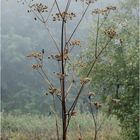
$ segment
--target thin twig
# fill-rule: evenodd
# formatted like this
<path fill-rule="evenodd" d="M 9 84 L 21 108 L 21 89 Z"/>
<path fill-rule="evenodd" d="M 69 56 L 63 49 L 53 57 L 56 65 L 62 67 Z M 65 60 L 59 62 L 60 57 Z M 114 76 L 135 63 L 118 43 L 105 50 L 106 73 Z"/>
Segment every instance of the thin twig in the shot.
<path fill-rule="evenodd" d="M 61 17 L 62 18 L 63 18 L 61 14 L 61 11 L 58 4 L 57 0 L 55 0 L 56 5 L 58 10 Z"/>
<path fill-rule="evenodd" d="M 65 45 L 65 48 L 67 46 L 74 34 L 79 26 L 85 15 L 90 5 L 91 4 L 88 4 L 81 18 L 75 28 L 68 40 Z"/>
<path fill-rule="evenodd" d="M 98 49 L 97 51 L 98 44 L 98 40 L 99 30 L 100 29 L 99 26 L 99 18 L 100 20 L 99 15 L 98 13 L 97 27 L 96 39 L 95 44 L 95 58 L 97 57 L 97 53 Z"/>
<path fill-rule="evenodd" d="M 97 120 L 96 122 L 97 117 L 96 119 L 93 112 L 92 104 L 91 103 L 91 99 L 90 101 L 89 105 L 90 103 L 90 108 L 93 120 L 95 128 L 94 131 L 94 140 L 98 139 L 97 138 L 97 131 L 98 133 L 97 128 Z"/>
<path fill-rule="evenodd" d="M 105 45 L 98 54 L 96 58 L 94 60 L 86 76 L 88 77 L 90 74 L 95 64 L 99 57 L 102 53 L 106 47 L 107 47 L 111 40 L 111 37 L 106 43 Z"/>
<path fill-rule="evenodd" d="M 31 6 L 25 1 L 27 5 L 30 9 L 31 11 L 41 23 L 43 23 L 49 34 L 49 35 L 53 41 L 56 47 L 56 48 L 60 54 L 59 45 L 58 47 L 57 43 L 52 34 L 50 31 L 50 30 L 46 24 L 46 22 L 43 16 L 39 13 L 41 17 L 41 18 L 38 16 L 34 10 L 32 10 Z M 57 0 L 55 0 L 55 1 L 56 1 Z"/>
<path fill-rule="evenodd" d="M 55 0 L 54 1 L 49 12 L 46 20 L 45 23 L 47 23 L 47 21 L 48 21 L 53 9 L 55 5 Z"/>
<path fill-rule="evenodd" d="M 53 98 L 53 103 L 55 114 L 54 112 L 56 124 L 56 128 L 57 140 L 59 140 L 59 130 L 57 118 L 56 113 L 56 107 L 54 94 L 53 96 L 52 94 Z"/>

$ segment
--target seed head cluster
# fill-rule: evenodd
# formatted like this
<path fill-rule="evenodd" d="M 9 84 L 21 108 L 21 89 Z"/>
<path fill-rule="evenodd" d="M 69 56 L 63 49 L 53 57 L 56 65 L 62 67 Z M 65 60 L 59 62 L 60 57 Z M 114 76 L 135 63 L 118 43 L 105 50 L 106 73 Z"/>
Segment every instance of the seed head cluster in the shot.
<path fill-rule="evenodd" d="M 112 10 L 112 11 L 116 10 L 116 7 L 114 6 L 109 6 L 103 9 L 98 9 L 98 8 L 93 11 L 92 10 L 92 14 L 96 14 L 105 15 Z"/>
<path fill-rule="evenodd" d="M 79 46 L 80 44 L 80 40 L 73 40 L 72 41 L 71 40 L 69 44 L 71 45 L 69 46 Z"/>
<path fill-rule="evenodd" d="M 31 10 L 41 13 L 48 12 L 48 6 L 41 3 L 38 3 L 34 4 L 30 6 L 30 10 L 27 11 L 30 12 L 31 12 Z"/>
<path fill-rule="evenodd" d="M 54 21 L 62 21 L 62 19 L 66 20 L 64 21 L 71 20 L 75 17 L 76 17 L 76 14 L 72 12 L 67 13 L 69 12 L 64 12 L 60 13 L 52 14 L 53 20 Z"/>
<path fill-rule="evenodd" d="M 110 28 L 111 29 L 107 29 L 103 32 L 110 38 L 114 38 L 112 37 L 116 36 L 116 31 L 114 29 Z"/>

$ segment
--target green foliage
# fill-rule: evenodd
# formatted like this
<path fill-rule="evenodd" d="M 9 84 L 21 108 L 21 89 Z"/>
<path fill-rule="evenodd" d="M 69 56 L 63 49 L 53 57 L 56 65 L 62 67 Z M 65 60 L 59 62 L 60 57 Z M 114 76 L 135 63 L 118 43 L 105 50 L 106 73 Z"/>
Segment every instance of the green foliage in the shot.
<path fill-rule="evenodd" d="M 105 50 L 104 53 L 96 65 L 91 75 L 92 79 L 93 79 L 91 88 L 95 93 L 99 95 L 100 100 L 105 103 L 109 107 L 108 114 L 112 113 L 116 115 L 119 120 L 120 120 L 123 131 L 124 139 L 131 140 L 139 140 L 139 78 L 138 80 L 139 74 L 139 54 L 138 47 L 139 43 L 138 28 L 138 16 L 137 18 L 138 1 L 132 2 L 133 1 L 122 2 L 121 10 L 120 8 L 119 11 L 120 12 L 110 18 L 112 19 L 103 26 L 106 27 L 111 24 L 114 28 L 115 26 L 118 36 L 114 41 L 112 41 L 108 49 Z M 92 37 L 89 45 L 89 49 L 87 51 L 84 55 L 89 57 L 93 55 L 94 51 L 94 43 L 90 43 L 94 41 Z M 104 40 L 100 32 L 100 37 L 99 46 L 103 46 L 102 40 Z M 89 65 L 91 60 L 86 57 L 85 60 Z M 118 103 L 113 103 L 112 99 L 118 100 Z M 80 72 L 86 74 L 87 70 Z M 120 24 L 118 24 L 118 19 L 120 20 Z"/>

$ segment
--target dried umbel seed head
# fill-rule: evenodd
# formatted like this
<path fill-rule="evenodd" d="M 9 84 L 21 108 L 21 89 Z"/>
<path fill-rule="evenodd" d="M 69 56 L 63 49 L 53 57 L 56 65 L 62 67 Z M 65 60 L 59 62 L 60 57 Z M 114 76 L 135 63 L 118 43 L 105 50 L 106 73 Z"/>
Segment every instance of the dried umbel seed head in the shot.
<path fill-rule="evenodd" d="M 113 11 L 117 9 L 115 6 L 107 6 L 109 7 L 105 7 L 109 10 L 113 10 Z"/>
<path fill-rule="evenodd" d="M 103 32 L 110 38 L 114 38 L 112 37 L 116 36 L 116 31 L 114 29 L 110 28 L 111 29 L 107 29 Z"/>
<path fill-rule="evenodd" d="M 73 112 L 75 111 L 71 112 L 70 111 L 71 116 L 76 116 L 76 113 L 78 112 Z"/>
<path fill-rule="evenodd" d="M 48 12 L 48 6 L 41 3 L 38 3 L 31 5 L 29 10 L 26 12 L 31 12 L 32 10 L 40 13 Z"/>
<path fill-rule="evenodd" d="M 29 57 L 40 58 L 42 55 L 40 52 L 33 52 L 28 55 L 26 56 Z"/>
<path fill-rule="evenodd" d="M 98 102 L 94 102 L 95 108 L 97 109 L 101 108 L 102 105 Z"/>
<path fill-rule="evenodd" d="M 62 54 L 57 54 L 54 56 L 55 55 L 51 55 L 52 59 L 54 59 L 58 61 L 62 61 Z M 68 54 L 68 49 L 65 48 L 63 54 L 63 59 L 65 60 L 69 59 Z"/>
<path fill-rule="evenodd" d="M 77 46 L 75 45 L 79 46 L 80 44 L 80 40 L 72 40 L 71 42 L 70 40 L 70 44 L 69 42 L 70 46 Z"/>
<path fill-rule="evenodd" d="M 116 10 L 116 7 L 114 6 L 110 6 L 108 7 L 107 7 L 103 9 L 98 9 L 98 8 L 93 11 L 92 10 L 92 14 L 98 14 L 105 15 L 112 10 L 112 11 Z"/>
<path fill-rule="evenodd" d="M 68 53 L 69 53 L 67 48 L 65 48 L 63 54 L 63 56 L 64 60 L 70 59 L 69 58 Z"/>
<path fill-rule="evenodd" d="M 86 78 L 81 78 L 80 81 L 81 86 L 82 85 L 87 83 L 91 81 L 91 78 L 85 77 Z"/>
<path fill-rule="evenodd" d="M 99 8 L 95 9 L 96 10 L 92 11 L 92 14 L 99 14 L 104 15 L 109 11 L 106 9 L 97 9 Z"/>
<path fill-rule="evenodd" d="M 55 88 L 50 85 L 48 89 L 49 93 L 53 95 L 56 94 L 57 96 L 60 92 L 61 91 Z"/>
<path fill-rule="evenodd" d="M 65 76 L 68 76 L 66 74 L 58 73 L 59 72 L 55 73 L 55 72 L 53 73 L 57 75 L 56 76 L 60 79 L 64 79 Z"/>
<path fill-rule="evenodd" d="M 64 12 L 60 13 L 52 14 L 53 20 L 54 21 L 62 21 L 62 19 L 66 20 L 64 21 L 71 20 L 75 17 L 76 17 L 76 14 L 72 12 L 67 13 L 69 12 Z"/>
<path fill-rule="evenodd" d="M 62 57 L 61 54 L 57 54 L 55 55 L 51 55 L 51 58 L 57 60 L 58 61 L 62 61 Z"/>
<path fill-rule="evenodd" d="M 32 67 L 33 69 L 37 70 L 43 66 L 39 64 L 33 64 Z"/>
<path fill-rule="evenodd" d="M 79 63 L 78 66 L 81 68 L 85 68 L 87 65 L 83 63 Z"/>

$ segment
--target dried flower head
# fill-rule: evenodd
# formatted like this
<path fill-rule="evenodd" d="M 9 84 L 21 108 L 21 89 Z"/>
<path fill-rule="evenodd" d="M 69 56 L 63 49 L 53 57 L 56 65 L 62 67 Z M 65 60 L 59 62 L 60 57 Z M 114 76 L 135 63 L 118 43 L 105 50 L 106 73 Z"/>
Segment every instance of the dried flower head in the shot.
<path fill-rule="evenodd" d="M 85 84 L 91 81 L 91 78 L 85 77 L 86 78 L 81 78 L 80 81 L 81 86 L 83 84 Z"/>
<path fill-rule="evenodd" d="M 32 67 L 33 69 L 37 70 L 43 66 L 39 64 L 33 64 Z"/>
<path fill-rule="evenodd" d="M 101 108 L 102 105 L 98 102 L 94 102 L 95 108 L 97 109 Z"/>
<path fill-rule="evenodd" d="M 112 37 L 116 36 L 116 31 L 114 29 L 110 28 L 111 29 L 107 29 L 103 32 L 110 38 L 114 38 Z"/>
<path fill-rule="evenodd" d="M 57 96 L 60 92 L 61 91 L 55 88 L 50 85 L 48 89 L 49 93 L 53 95 L 56 94 Z"/>
<path fill-rule="evenodd" d="M 58 73 L 55 73 L 59 79 L 62 79 L 66 76 L 68 75 L 60 73 L 56 72 Z"/>
<path fill-rule="evenodd" d="M 116 6 L 107 6 L 109 7 L 105 7 L 109 10 L 113 10 L 113 11 L 117 9 Z"/>
<path fill-rule="evenodd" d="M 71 20 L 75 17 L 76 17 L 76 14 L 72 12 L 67 13 L 69 12 L 63 12 L 61 13 L 52 14 L 53 20 L 54 21 L 62 21 L 60 20 L 64 19 L 64 21 Z"/>
<path fill-rule="evenodd" d="M 112 10 L 112 11 L 116 10 L 116 7 L 114 6 L 109 6 L 103 9 L 98 9 L 98 8 L 93 11 L 92 10 L 92 14 L 98 14 L 105 15 Z"/>
<path fill-rule="evenodd" d="M 71 116 L 76 116 L 76 113 L 78 112 L 73 112 L 75 111 L 71 112 Z"/>
<path fill-rule="evenodd" d="M 31 12 L 32 10 L 40 13 L 48 12 L 48 6 L 41 3 L 38 3 L 31 5 L 29 10 L 26 12 Z"/>
<path fill-rule="evenodd" d="M 72 41 L 71 40 L 69 44 L 71 45 L 69 46 L 79 46 L 80 44 L 80 40 L 73 40 Z"/>
<path fill-rule="evenodd" d="M 36 58 L 40 58 L 42 56 L 41 52 L 33 52 L 28 55 L 26 56 L 30 58 L 32 57 Z"/>
<path fill-rule="evenodd" d="M 63 54 L 64 60 L 70 59 L 69 58 L 68 53 L 69 53 L 67 48 L 65 48 Z"/>
<path fill-rule="evenodd" d="M 97 9 L 99 8 L 95 9 L 96 10 L 92 11 L 92 14 L 99 14 L 104 15 L 109 11 L 106 9 Z"/>
<path fill-rule="evenodd" d="M 83 63 L 79 63 L 79 67 L 84 68 L 87 66 L 87 65 Z"/>
<path fill-rule="evenodd" d="M 62 54 L 57 54 L 55 55 L 51 55 L 52 59 L 54 59 L 58 61 L 62 61 Z M 65 48 L 63 54 L 63 59 L 65 60 L 69 59 L 68 54 L 68 50 L 69 49 Z"/>
<path fill-rule="evenodd" d="M 51 58 L 57 60 L 57 61 L 61 61 L 62 59 L 62 58 L 61 54 L 57 54 L 55 55 L 51 55 Z"/>

